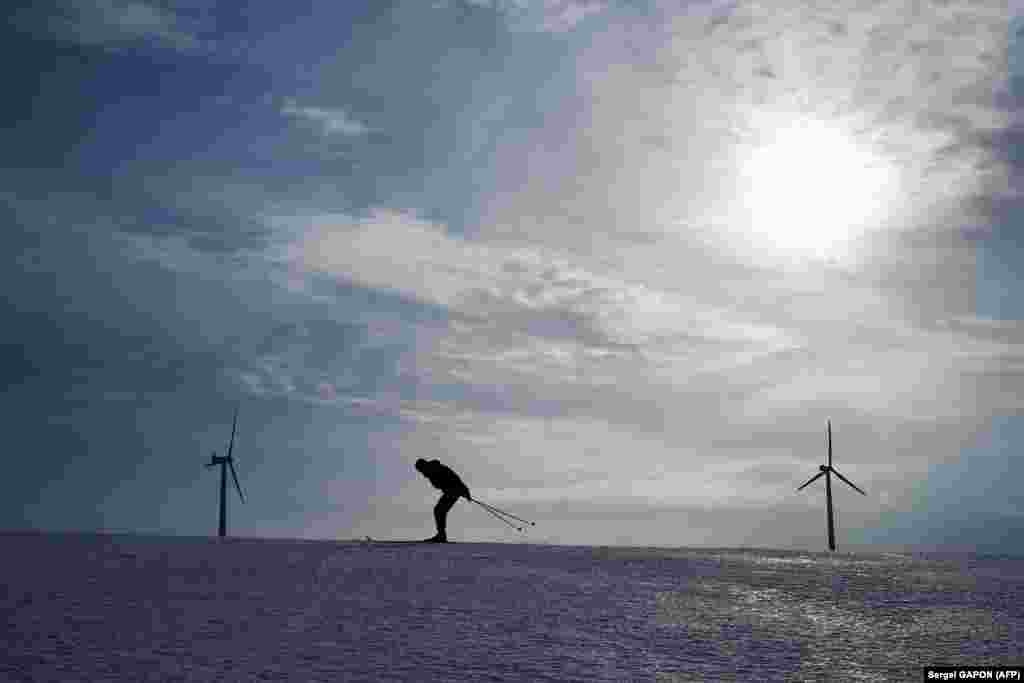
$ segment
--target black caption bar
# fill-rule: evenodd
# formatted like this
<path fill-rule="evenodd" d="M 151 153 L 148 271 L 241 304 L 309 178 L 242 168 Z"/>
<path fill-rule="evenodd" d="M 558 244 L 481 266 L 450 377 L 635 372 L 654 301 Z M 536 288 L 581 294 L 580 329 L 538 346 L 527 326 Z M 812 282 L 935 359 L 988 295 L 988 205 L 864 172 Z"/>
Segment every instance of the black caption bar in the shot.
<path fill-rule="evenodd" d="M 1024 666 L 992 666 L 962 667 L 930 666 L 923 668 L 923 680 L 927 682 L 948 681 L 1018 681 L 1024 683 Z"/>

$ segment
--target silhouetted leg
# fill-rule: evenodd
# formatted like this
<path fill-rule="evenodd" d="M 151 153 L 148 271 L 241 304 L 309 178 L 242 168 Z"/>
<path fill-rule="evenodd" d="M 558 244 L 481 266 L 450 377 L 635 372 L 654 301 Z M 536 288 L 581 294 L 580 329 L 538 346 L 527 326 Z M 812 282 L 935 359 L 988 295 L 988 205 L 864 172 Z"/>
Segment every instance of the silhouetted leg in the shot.
<path fill-rule="evenodd" d="M 456 494 L 446 492 L 440 498 L 434 509 L 434 516 L 437 529 L 437 538 L 441 540 L 446 540 L 446 518 L 449 511 L 458 499 L 460 497 Z"/>

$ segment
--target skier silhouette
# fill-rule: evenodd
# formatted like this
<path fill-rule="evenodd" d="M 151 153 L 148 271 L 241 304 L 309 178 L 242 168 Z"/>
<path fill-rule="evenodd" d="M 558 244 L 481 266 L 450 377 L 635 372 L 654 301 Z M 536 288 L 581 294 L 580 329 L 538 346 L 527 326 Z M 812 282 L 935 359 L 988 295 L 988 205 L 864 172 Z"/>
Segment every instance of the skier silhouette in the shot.
<path fill-rule="evenodd" d="M 427 478 L 434 487 L 442 491 L 442 495 L 433 510 L 437 531 L 436 535 L 426 540 L 430 542 L 447 542 L 446 527 L 446 518 L 450 509 L 460 497 L 464 497 L 468 500 L 473 500 L 467 486 L 455 472 L 435 459 L 428 461 L 421 458 L 416 460 L 415 467 L 421 474 Z"/>

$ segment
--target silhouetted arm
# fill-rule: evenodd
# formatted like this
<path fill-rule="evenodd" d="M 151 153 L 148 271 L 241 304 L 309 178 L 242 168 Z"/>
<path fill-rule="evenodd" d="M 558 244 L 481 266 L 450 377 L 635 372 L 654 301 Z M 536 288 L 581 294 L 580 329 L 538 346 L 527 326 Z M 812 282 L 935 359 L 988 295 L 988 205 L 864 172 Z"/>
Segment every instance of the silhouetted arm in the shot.
<path fill-rule="evenodd" d="M 458 485 L 458 489 L 462 489 L 460 494 L 472 502 L 472 497 L 467 485 L 464 483 L 458 475 L 453 473 L 454 477 L 457 481 Z"/>
<path fill-rule="evenodd" d="M 458 493 L 458 495 L 463 496 L 469 500 L 473 500 L 471 494 L 468 488 L 458 475 L 453 473 L 452 490 Z"/>

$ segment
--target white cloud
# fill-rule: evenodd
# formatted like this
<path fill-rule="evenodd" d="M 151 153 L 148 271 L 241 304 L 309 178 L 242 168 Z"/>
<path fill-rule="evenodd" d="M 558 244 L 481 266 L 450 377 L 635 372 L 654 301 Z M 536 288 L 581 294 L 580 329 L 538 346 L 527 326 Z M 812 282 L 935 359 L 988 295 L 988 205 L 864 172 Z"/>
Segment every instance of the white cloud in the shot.
<path fill-rule="evenodd" d="M 512 28 L 520 30 L 554 33 L 562 33 L 573 29 L 578 24 L 589 16 L 597 15 L 608 9 L 611 4 L 608 0 L 460 0 L 467 4 L 496 11 L 504 15 Z M 436 8 L 451 9 L 456 3 L 452 0 L 439 0 L 432 5 Z"/>
<path fill-rule="evenodd" d="M 300 106 L 292 100 L 287 100 L 281 110 L 283 114 L 313 124 L 325 135 L 339 135 L 349 137 L 361 136 L 371 132 L 370 128 L 365 124 L 353 118 L 342 109 L 307 106 Z"/>
<path fill-rule="evenodd" d="M 146 0 L 72 0 L 61 5 L 61 14 L 49 17 L 46 22 L 50 31 L 58 37 L 87 45 L 99 45 L 113 47 L 142 43 L 152 44 L 184 52 L 189 52 L 203 49 L 206 45 L 200 35 L 196 21 L 190 20 L 170 9 Z"/>
<path fill-rule="evenodd" d="M 681 292 L 668 274 L 597 267 L 600 260 L 519 243 L 459 239 L 438 225 L 406 213 L 379 211 L 363 219 L 330 215 L 306 220 L 309 230 L 292 255 L 307 268 L 449 308 L 452 317 L 447 326 L 418 335 L 405 366 L 419 381 L 415 399 L 352 398 L 346 407 L 400 417 L 410 425 L 394 450 L 443 459 L 465 473 L 479 495 L 493 501 L 548 509 L 551 542 L 581 542 L 579 521 L 556 525 L 559 504 L 613 517 L 641 505 L 661 512 L 643 531 L 652 539 L 672 534 L 673 519 L 689 519 L 696 509 L 732 510 L 735 514 L 714 528 L 725 537 L 744 539 L 757 528 L 760 542 L 786 544 L 800 511 L 820 501 L 792 493 L 823 458 L 819 429 L 832 418 L 844 473 L 880 499 L 903 500 L 911 484 L 934 463 L 953 458 L 990 415 L 1020 410 L 1021 381 L 1006 373 L 1021 364 L 1024 329 L 1019 324 L 964 317 L 935 319 L 926 328 L 891 302 L 886 293 L 839 272 L 818 272 L 750 284 L 761 296 L 745 306 L 727 306 L 737 287 Z M 846 523 L 868 523 L 873 508 L 862 500 L 843 500 Z M 767 523 L 762 516 L 779 513 L 787 522 Z M 808 539 L 821 533 L 808 524 Z"/>
<path fill-rule="evenodd" d="M 572 255 L 546 249 L 493 244 L 450 236 L 442 226 L 406 213 L 381 210 L 359 220 L 346 216 L 320 216 L 292 219 L 307 224 L 305 237 L 293 246 L 292 259 L 307 268 L 348 278 L 371 288 L 392 290 L 428 303 L 442 305 L 472 317 L 484 316 L 503 328 L 516 327 L 539 338 L 565 338 L 595 345 L 627 346 L 688 336 L 714 342 L 763 342 L 773 346 L 785 342 L 779 329 L 730 316 L 728 310 L 700 303 L 697 296 L 668 291 L 575 264 Z"/>
<path fill-rule="evenodd" d="M 545 0 L 540 5 L 540 14 L 542 18 L 538 25 L 544 30 L 551 32 L 559 32 L 570 30 L 583 20 L 590 16 L 599 14 L 607 9 L 609 5 L 608 0 Z"/>

